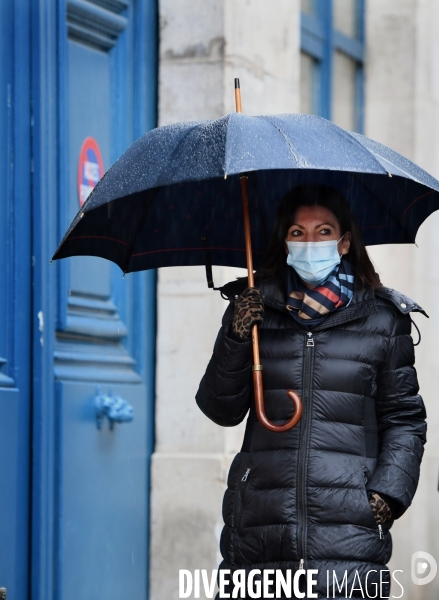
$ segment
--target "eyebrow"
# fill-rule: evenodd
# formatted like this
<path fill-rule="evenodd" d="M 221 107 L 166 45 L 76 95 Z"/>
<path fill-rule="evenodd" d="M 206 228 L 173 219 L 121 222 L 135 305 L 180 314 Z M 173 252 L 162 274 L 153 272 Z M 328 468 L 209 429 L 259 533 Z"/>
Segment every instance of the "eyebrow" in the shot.
<path fill-rule="evenodd" d="M 328 225 L 333 228 L 335 228 L 335 225 L 328 222 L 324 222 L 315 226 L 315 230 L 316 229 L 324 225 Z M 289 227 L 298 227 L 302 229 L 304 229 L 305 228 L 301 225 L 294 223 Z"/>
<path fill-rule="evenodd" d="M 320 224 L 315 227 L 316 228 L 318 228 L 324 225 L 329 225 L 331 227 L 335 228 L 335 225 L 332 224 L 328 222 L 324 222 Z"/>

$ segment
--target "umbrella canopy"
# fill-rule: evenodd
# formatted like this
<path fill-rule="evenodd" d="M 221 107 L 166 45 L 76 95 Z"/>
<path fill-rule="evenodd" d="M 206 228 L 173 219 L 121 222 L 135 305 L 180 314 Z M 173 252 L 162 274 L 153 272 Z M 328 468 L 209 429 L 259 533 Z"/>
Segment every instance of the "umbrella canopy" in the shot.
<path fill-rule="evenodd" d="M 250 213 L 255 267 L 264 252 L 281 198 L 295 185 L 325 183 L 341 191 L 351 206 L 367 245 L 390 243 L 413 243 L 419 227 L 429 214 L 439 208 L 439 182 L 413 163 L 390 149 L 359 134 L 348 132 L 322 118 L 310 115 L 292 114 L 254 117 L 233 113 L 218 120 L 182 123 L 156 128 L 137 140 L 105 174 L 71 224 L 53 258 L 57 259 L 77 255 L 93 255 L 112 260 L 125 272 L 168 266 L 210 264 L 246 267 L 240 175 L 248 174 Z"/>

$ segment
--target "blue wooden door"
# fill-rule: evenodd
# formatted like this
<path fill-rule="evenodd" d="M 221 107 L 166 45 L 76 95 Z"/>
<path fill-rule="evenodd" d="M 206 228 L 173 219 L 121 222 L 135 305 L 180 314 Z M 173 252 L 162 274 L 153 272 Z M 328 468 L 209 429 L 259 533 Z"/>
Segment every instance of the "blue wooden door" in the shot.
<path fill-rule="evenodd" d="M 125 277 L 114 264 L 94 257 L 79 257 L 49 266 L 41 263 L 35 303 L 45 304 L 42 343 L 36 344 L 42 376 L 36 379 L 34 434 L 38 456 L 34 469 L 33 538 L 33 598 L 71 600 L 118 599 L 135 600 L 148 597 L 149 462 L 153 441 L 155 273 L 140 273 Z M 37 142 L 58 168 L 36 184 L 37 201 L 49 211 L 49 222 L 34 222 L 42 260 L 48 259 L 83 200 L 84 189 L 91 188 L 102 174 L 138 136 L 155 124 L 155 70 L 149 68 L 155 61 L 155 6 L 148 0 L 67 0 L 53 9 L 50 2 L 45 3 L 45 15 L 38 11 L 39 31 L 51 31 L 56 60 L 55 77 L 40 71 L 40 85 L 51 90 L 55 118 L 47 109 L 45 90 L 38 88 L 42 117 L 54 127 L 53 139 L 43 139 L 44 131 L 37 131 Z M 96 411 L 103 404 L 125 403 L 125 413 L 134 412 L 132 421 L 116 422 Z M 39 52 L 49 52 L 40 45 L 47 43 L 47 37 L 38 46 Z M 41 197 L 46 189 L 48 194 L 46 204 Z M 50 248 L 46 238 L 57 241 Z"/>
<path fill-rule="evenodd" d="M 30 166 L 29 61 L 29 20 L 27 16 L 27 3 L 0 2 L 0 54 L 2 61 L 0 73 L 0 181 L 2 188 L 0 203 L 0 439 L 0 587 L 6 587 L 10 598 L 26 599 L 28 591 L 29 489 L 30 469 L 30 395 L 31 365 L 30 320 L 31 301 Z"/>

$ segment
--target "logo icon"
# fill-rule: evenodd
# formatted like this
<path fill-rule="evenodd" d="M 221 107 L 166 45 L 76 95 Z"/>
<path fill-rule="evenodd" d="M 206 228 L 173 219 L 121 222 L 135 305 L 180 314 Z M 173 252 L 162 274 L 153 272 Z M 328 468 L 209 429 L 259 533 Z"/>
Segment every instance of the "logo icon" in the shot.
<path fill-rule="evenodd" d="M 411 564 L 411 575 L 413 583 L 417 585 L 425 585 L 431 582 L 435 577 L 437 573 L 437 563 L 433 556 L 427 552 L 417 551 L 412 555 Z"/>

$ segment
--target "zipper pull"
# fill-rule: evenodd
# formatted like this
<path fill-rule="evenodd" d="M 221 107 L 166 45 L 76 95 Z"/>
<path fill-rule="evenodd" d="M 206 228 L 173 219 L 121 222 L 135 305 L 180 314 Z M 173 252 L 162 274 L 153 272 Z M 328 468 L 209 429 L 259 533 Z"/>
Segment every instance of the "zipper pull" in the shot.
<path fill-rule="evenodd" d="M 380 539 L 384 539 L 384 535 L 383 531 L 382 526 L 380 523 L 378 526 L 379 531 L 379 535 Z"/>
<path fill-rule="evenodd" d="M 300 559 L 299 566 L 299 570 L 303 570 L 304 568 L 304 559 Z"/>
<path fill-rule="evenodd" d="M 243 482 L 247 481 L 249 474 L 251 469 L 249 468 L 247 468 L 246 471 L 241 480 Z"/>
<path fill-rule="evenodd" d="M 307 337 L 307 341 L 306 346 L 309 347 L 314 347 L 314 343 L 313 334 L 310 332 L 308 332 Z"/>

